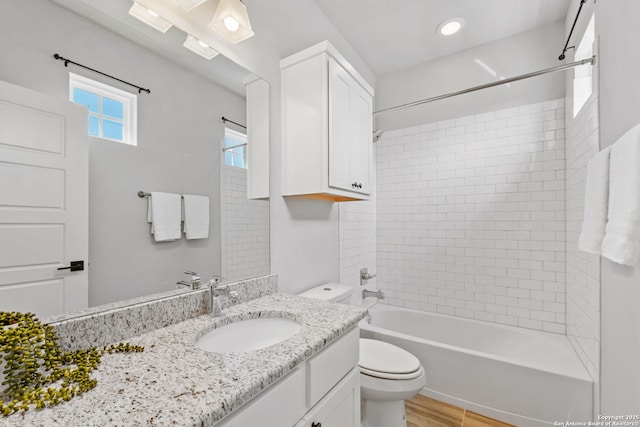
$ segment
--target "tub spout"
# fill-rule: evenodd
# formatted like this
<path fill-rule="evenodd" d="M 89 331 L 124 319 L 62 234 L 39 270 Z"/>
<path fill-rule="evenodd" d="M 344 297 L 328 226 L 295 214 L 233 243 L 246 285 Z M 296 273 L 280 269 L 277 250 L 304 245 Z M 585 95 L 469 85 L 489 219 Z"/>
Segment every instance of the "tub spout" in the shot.
<path fill-rule="evenodd" d="M 374 297 L 378 299 L 384 299 L 385 297 L 383 292 L 381 291 L 371 291 L 363 288 L 362 293 L 363 299 L 369 297 Z"/>

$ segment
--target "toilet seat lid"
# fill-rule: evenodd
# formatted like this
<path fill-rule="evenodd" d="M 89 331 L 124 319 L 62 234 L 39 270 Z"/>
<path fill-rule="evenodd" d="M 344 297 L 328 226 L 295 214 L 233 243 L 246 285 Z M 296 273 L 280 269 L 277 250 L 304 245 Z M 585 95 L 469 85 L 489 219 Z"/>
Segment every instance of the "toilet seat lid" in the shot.
<path fill-rule="evenodd" d="M 362 367 L 359 368 L 361 373 L 371 377 L 390 380 L 410 380 L 415 379 L 423 375 L 425 369 L 421 366 L 417 371 L 411 373 L 401 374 L 385 373 L 376 371 L 372 371 Z"/>
<path fill-rule="evenodd" d="M 414 373 L 421 368 L 420 362 L 415 356 L 403 349 L 394 345 L 382 341 L 360 338 L 360 353 L 359 366 L 367 371 L 372 372 L 395 374 L 407 374 Z"/>

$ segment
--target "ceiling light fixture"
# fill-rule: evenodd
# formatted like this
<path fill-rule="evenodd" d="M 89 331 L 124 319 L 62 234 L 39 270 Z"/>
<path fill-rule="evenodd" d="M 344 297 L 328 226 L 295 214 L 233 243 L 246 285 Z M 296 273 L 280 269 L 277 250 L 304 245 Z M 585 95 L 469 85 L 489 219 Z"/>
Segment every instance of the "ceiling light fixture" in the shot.
<path fill-rule="evenodd" d="M 179 5 L 181 8 L 187 12 L 189 12 L 193 9 L 205 2 L 207 0 L 172 0 L 175 4 Z"/>
<path fill-rule="evenodd" d="M 220 53 L 204 42 L 188 34 L 183 46 L 188 49 L 197 54 L 209 60 L 210 60 Z"/>
<path fill-rule="evenodd" d="M 163 33 L 165 33 L 172 25 L 171 23 L 160 16 L 154 11 L 143 6 L 136 2 L 134 2 L 128 13 L 146 24 L 150 26 Z"/>
<path fill-rule="evenodd" d="M 464 19 L 460 18 L 452 18 L 444 21 L 438 25 L 437 30 L 437 34 L 444 36 L 449 36 L 454 34 L 458 32 L 464 28 L 465 24 Z"/>
<path fill-rule="evenodd" d="M 249 19 L 248 13 L 246 7 L 241 0 L 220 0 L 213 18 L 209 26 L 220 35 L 230 42 L 234 44 L 247 39 L 254 35 Z"/>

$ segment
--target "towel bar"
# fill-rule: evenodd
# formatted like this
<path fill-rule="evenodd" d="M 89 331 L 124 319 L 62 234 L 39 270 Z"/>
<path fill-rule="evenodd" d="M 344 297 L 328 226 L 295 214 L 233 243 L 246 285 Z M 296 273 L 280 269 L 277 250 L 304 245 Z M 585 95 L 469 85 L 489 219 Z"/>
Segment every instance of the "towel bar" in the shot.
<path fill-rule="evenodd" d="M 138 195 L 139 198 L 151 197 L 151 193 L 142 191 L 138 191 L 137 195 Z M 184 199 L 184 196 L 181 195 L 181 198 Z"/>

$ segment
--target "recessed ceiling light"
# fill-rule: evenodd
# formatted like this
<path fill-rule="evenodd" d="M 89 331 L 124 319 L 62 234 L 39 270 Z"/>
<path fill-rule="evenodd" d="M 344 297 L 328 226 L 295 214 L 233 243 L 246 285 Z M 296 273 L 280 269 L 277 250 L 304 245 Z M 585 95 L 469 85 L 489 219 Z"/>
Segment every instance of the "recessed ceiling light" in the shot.
<path fill-rule="evenodd" d="M 437 28 L 437 34 L 444 36 L 449 36 L 454 34 L 460 31 L 464 27 L 465 23 L 464 19 L 460 18 L 452 18 L 447 20 L 446 20 L 439 24 Z"/>

